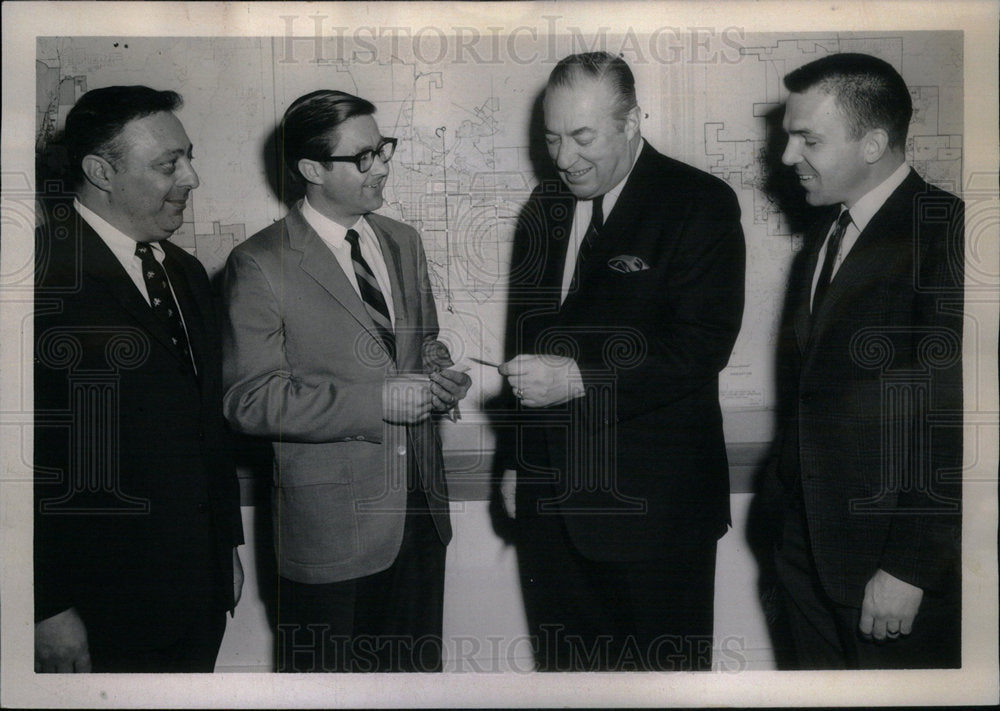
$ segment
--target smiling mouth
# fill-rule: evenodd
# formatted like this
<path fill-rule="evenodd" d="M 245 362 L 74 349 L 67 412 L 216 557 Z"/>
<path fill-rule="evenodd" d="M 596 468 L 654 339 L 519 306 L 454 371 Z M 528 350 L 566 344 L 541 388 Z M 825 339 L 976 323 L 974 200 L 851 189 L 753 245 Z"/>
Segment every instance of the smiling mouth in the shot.
<path fill-rule="evenodd" d="M 567 170 L 562 171 L 568 178 L 572 179 L 576 179 L 581 177 L 590 171 L 592 167 L 588 167 L 583 169 L 575 171 Z"/>

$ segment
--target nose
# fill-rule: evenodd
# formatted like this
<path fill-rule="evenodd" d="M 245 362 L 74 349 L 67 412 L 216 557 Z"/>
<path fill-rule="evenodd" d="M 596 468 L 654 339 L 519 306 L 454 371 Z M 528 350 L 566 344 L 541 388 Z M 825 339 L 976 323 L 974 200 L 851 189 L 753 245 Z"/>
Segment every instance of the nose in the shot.
<path fill-rule="evenodd" d="M 567 170 L 574 164 L 577 156 L 577 152 L 573 146 L 571 141 L 560 141 L 556 147 L 551 152 L 556 165 L 559 170 Z"/>
<path fill-rule="evenodd" d="M 377 154 L 374 155 L 372 165 L 368 172 L 373 175 L 378 176 L 387 175 L 389 172 L 388 161 L 383 161 L 381 157 Z"/>
<path fill-rule="evenodd" d="M 798 149 L 796 139 L 793 137 L 789 137 L 787 141 L 786 146 L 781 157 L 782 163 L 788 166 L 792 166 L 800 162 L 802 159 L 801 155 Z"/>
<path fill-rule="evenodd" d="M 197 188 L 200 184 L 200 179 L 190 159 L 184 159 L 179 162 L 179 170 L 180 174 L 178 178 L 178 185 L 192 190 Z"/>

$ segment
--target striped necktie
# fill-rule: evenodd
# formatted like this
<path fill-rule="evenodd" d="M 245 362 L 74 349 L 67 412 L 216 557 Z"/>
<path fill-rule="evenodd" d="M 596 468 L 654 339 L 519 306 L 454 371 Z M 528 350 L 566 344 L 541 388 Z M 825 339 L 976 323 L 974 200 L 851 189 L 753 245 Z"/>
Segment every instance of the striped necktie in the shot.
<path fill-rule="evenodd" d="M 360 236 L 357 231 L 351 229 L 346 232 L 346 239 L 351 248 L 351 257 L 360 293 L 368 314 L 372 319 L 385 347 L 394 362 L 396 357 L 396 347 L 392 324 L 387 303 L 372 270 L 362 255 L 359 242 Z"/>

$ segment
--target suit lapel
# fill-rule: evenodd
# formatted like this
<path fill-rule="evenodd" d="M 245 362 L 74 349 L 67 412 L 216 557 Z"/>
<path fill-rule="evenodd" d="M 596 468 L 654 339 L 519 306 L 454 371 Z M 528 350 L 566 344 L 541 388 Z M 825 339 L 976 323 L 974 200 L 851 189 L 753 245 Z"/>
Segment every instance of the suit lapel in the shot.
<path fill-rule="evenodd" d="M 898 251 L 900 242 L 913 240 L 912 227 L 915 195 L 925 186 L 922 180 L 912 169 L 906 179 L 889 197 L 868 223 L 841 264 L 832 280 L 818 312 L 812 322 L 810 331 L 809 306 L 809 292 L 818 257 L 818 251 L 826 231 L 821 233 L 810 262 L 806 286 L 804 303 L 806 308 L 805 331 L 807 342 L 810 332 L 815 337 L 831 319 L 836 318 L 838 313 L 838 302 L 846 293 L 857 292 L 862 284 L 880 279 L 892 258 Z M 827 232 L 836 214 L 831 211 L 832 216 L 825 223 Z"/>
<path fill-rule="evenodd" d="M 134 319 L 152 336 L 162 343 L 165 348 L 177 358 L 179 363 L 184 363 L 183 356 L 173 344 L 166 326 L 153 314 L 152 310 L 118 260 L 103 241 L 83 219 L 79 218 L 81 228 L 83 261 L 85 273 L 104 288 L 121 306 Z M 170 275 L 173 279 L 174 272 Z"/>
<path fill-rule="evenodd" d="M 647 187 L 655 182 L 650 176 L 652 148 L 643 142 L 640 155 L 611 213 L 607 215 L 606 220 L 591 251 L 589 259 L 582 267 L 579 277 L 580 284 L 584 285 L 593 278 L 595 273 L 606 267 L 607 260 L 617 245 L 621 245 L 623 239 L 635 230 L 635 224 L 643 213 L 643 205 L 646 200 Z M 581 291 L 567 295 L 564 307 Z M 570 212 L 570 227 L 572 223 L 572 206 Z"/>
<path fill-rule="evenodd" d="M 335 257 L 327 246 L 307 222 L 296 207 L 285 217 L 286 235 L 290 248 L 299 254 L 299 267 L 320 285 L 352 315 L 362 325 L 369 327 L 371 322 L 363 303 Z"/>
<path fill-rule="evenodd" d="M 835 209 L 831 209 L 820 218 L 806 236 L 805 248 L 809 250 L 807 259 L 797 281 L 793 286 L 798 294 L 795 301 L 797 305 L 794 317 L 794 327 L 800 352 L 805 352 L 811 336 L 812 326 L 811 299 L 812 283 L 817 265 L 819 251 L 828 232 L 839 211 L 839 206 Z"/>
<path fill-rule="evenodd" d="M 561 294 L 563 270 L 571 237 L 575 206 L 575 199 L 560 181 L 557 187 L 559 192 L 555 194 L 544 194 L 539 198 L 538 208 L 541 212 L 540 223 L 543 227 L 544 239 L 540 242 L 546 246 L 548 254 L 544 272 L 541 276 L 540 285 L 546 293 Z"/>
<path fill-rule="evenodd" d="M 373 323 L 363 302 L 329 248 L 303 217 L 298 205 L 288 213 L 285 219 L 286 235 L 290 248 L 300 254 L 299 267 L 322 287 L 364 328 L 369 332 L 378 345 L 384 349 L 384 344 Z"/>
<path fill-rule="evenodd" d="M 167 256 L 164 265 L 180 309 L 192 354 L 200 378 L 206 371 L 205 357 L 207 352 L 207 331 L 200 303 L 195 296 L 191 284 L 185 271 L 181 266 L 171 255 L 172 245 L 163 244 Z"/>

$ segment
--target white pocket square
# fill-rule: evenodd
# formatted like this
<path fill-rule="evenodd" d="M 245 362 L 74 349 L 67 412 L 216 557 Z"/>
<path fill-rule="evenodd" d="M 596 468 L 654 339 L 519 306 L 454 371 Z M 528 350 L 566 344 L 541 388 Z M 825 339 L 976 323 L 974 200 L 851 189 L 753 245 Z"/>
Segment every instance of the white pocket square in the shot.
<path fill-rule="evenodd" d="M 613 257 L 608 260 L 608 266 L 614 270 L 623 273 L 628 273 L 648 270 L 650 267 L 641 257 L 623 254 Z"/>

